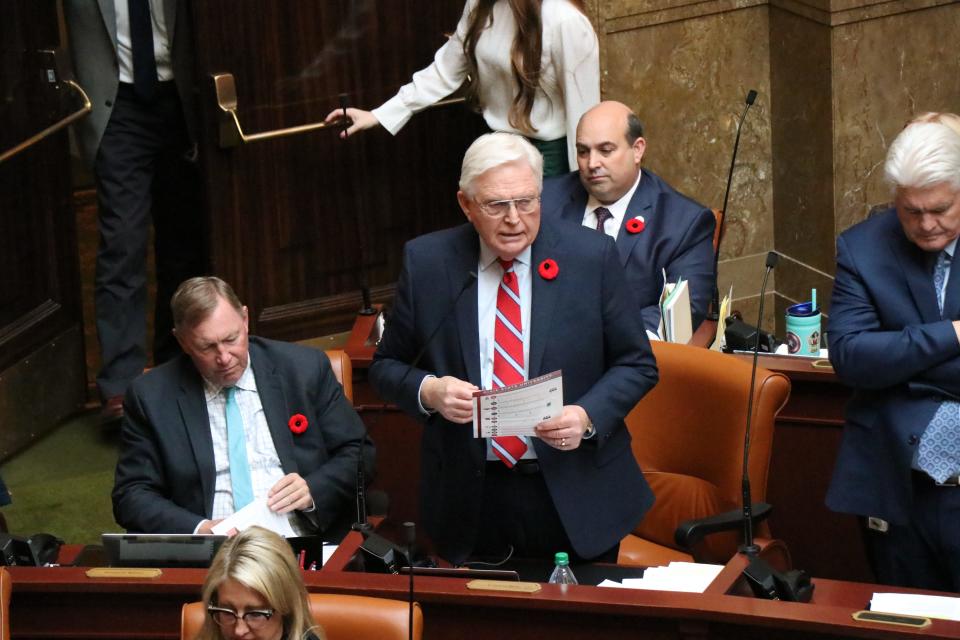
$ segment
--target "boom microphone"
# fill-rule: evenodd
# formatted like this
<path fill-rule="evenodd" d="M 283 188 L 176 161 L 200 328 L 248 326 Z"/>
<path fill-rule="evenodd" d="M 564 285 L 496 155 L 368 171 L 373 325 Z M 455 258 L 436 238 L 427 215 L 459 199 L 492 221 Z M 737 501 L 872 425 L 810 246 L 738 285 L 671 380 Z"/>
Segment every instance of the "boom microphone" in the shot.
<path fill-rule="evenodd" d="M 748 470 L 753 404 L 753 399 L 758 362 L 758 356 L 760 344 L 760 328 L 762 324 L 765 292 L 769 275 L 776 265 L 780 257 L 774 250 L 767 254 L 765 271 L 760 292 L 760 298 L 756 338 L 753 350 L 753 356 L 744 441 L 742 480 L 744 542 L 739 551 L 744 554 L 754 556 L 759 553 L 759 546 L 754 543 L 751 488 Z"/>
<path fill-rule="evenodd" d="M 757 98 L 757 91 L 750 89 L 745 100 L 745 107 L 739 119 L 731 161 L 722 208 L 723 214 L 720 221 L 720 228 L 717 237 L 717 246 L 714 259 L 714 276 L 715 282 L 711 310 L 707 317 L 712 320 L 719 320 L 719 310 L 720 306 L 719 289 L 716 283 L 720 250 L 720 245 L 723 239 L 725 224 L 728 217 L 728 201 L 731 189 L 733 172 L 735 165 L 742 128 L 747 113 Z"/>
<path fill-rule="evenodd" d="M 387 573 L 398 573 L 404 556 L 411 573 L 411 595 L 410 627 L 412 630 L 413 542 L 415 538 L 415 524 L 407 521 L 403 525 L 407 533 L 407 547 L 406 551 L 373 531 L 372 526 L 366 521 L 362 465 L 362 459 L 357 471 L 357 522 L 353 528 L 361 533 L 364 539 L 361 548 L 376 564 L 381 565 Z M 459 301 L 465 292 L 477 279 L 477 273 L 470 271 L 449 308 L 424 342 L 420 349 L 408 365 L 397 387 L 401 387 L 411 372 L 417 365 L 440 330 L 454 312 Z M 378 415 L 378 420 L 386 407 L 386 403 L 382 403 Z"/>

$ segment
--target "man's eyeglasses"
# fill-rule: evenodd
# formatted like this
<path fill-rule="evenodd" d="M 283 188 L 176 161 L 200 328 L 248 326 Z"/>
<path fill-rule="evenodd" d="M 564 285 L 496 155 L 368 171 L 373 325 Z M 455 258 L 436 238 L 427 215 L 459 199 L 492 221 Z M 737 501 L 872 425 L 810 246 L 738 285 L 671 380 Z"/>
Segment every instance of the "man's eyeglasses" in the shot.
<path fill-rule="evenodd" d="M 246 611 L 241 617 L 233 610 L 225 608 L 213 606 L 208 606 L 207 610 L 210 615 L 217 624 L 224 627 L 231 627 L 235 625 L 238 619 L 242 618 L 247 627 L 253 630 L 263 627 L 274 615 L 274 611 L 270 609 L 262 610 L 254 610 Z"/>
<path fill-rule="evenodd" d="M 502 218 L 508 214 L 512 206 L 516 207 L 518 213 L 524 215 L 533 213 L 539 205 L 540 201 L 540 197 L 523 197 L 514 199 L 498 200 L 483 202 L 477 201 L 478 207 L 488 216 L 492 218 Z"/>

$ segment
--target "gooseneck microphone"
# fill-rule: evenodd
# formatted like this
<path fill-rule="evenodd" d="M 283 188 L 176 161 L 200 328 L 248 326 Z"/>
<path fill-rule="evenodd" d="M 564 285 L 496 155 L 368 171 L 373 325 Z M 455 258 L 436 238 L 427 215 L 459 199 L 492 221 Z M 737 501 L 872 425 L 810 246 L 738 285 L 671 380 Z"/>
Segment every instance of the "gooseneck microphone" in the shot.
<path fill-rule="evenodd" d="M 755 344 L 753 350 L 753 355 L 744 440 L 742 479 L 743 521 L 744 540 L 738 551 L 749 559 L 749 565 L 741 572 L 747 583 L 755 595 L 762 598 L 798 602 L 810 602 L 815 587 L 806 571 L 797 569 L 781 572 L 774 569 L 760 556 L 760 547 L 754 542 L 753 525 L 753 508 L 749 475 L 749 456 L 755 384 L 756 378 L 765 292 L 769 275 L 776 265 L 780 256 L 776 252 L 772 251 L 767 254 L 765 271 L 760 293 L 760 300 Z"/>
<path fill-rule="evenodd" d="M 717 237 L 717 246 L 714 258 L 714 277 L 715 281 L 711 308 L 708 318 L 712 320 L 718 320 L 720 307 L 719 289 L 716 281 L 720 251 L 720 245 L 723 239 L 726 220 L 728 216 L 728 202 L 732 184 L 732 178 L 736 161 L 743 124 L 748 111 L 755 101 L 758 95 L 756 90 L 750 89 L 745 100 L 745 107 L 739 119 L 728 176 L 722 208 L 723 214 L 720 221 L 720 228 Z"/>
<path fill-rule="evenodd" d="M 364 539 L 360 549 L 390 573 L 398 573 L 404 554 L 411 572 L 410 595 L 410 626 L 412 630 L 413 566 L 413 557 L 412 552 L 415 536 L 415 525 L 411 522 L 402 523 L 407 537 L 406 551 L 373 531 L 373 527 L 367 521 L 366 516 L 364 479 L 361 459 L 357 471 L 357 522 L 353 525 L 353 529 L 360 532 Z M 397 387 L 401 388 L 406 379 L 422 358 L 438 333 L 455 311 L 457 304 L 464 294 L 477 279 L 476 272 L 470 271 L 449 307 L 424 342 L 414 357 L 407 365 Z M 381 406 L 375 420 L 379 420 L 387 405 L 384 401 Z"/>
<path fill-rule="evenodd" d="M 743 520 L 744 539 L 743 545 L 739 548 L 739 552 L 749 556 L 756 556 L 760 551 L 759 546 L 754 543 L 751 487 L 748 468 L 755 382 L 758 365 L 758 359 L 765 293 L 768 277 L 777 264 L 780 255 L 773 250 L 767 254 L 765 266 L 766 266 L 761 288 L 756 336 L 753 352 L 753 357 L 749 392 L 744 441 L 742 480 Z"/>

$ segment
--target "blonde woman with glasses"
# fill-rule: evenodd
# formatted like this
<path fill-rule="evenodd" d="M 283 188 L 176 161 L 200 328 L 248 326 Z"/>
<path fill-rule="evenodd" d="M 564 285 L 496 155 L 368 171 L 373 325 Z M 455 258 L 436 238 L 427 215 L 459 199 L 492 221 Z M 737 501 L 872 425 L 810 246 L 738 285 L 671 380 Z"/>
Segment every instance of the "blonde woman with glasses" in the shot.
<path fill-rule="evenodd" d="M 323 630 L 313 623 L 305 587 L 291 548 L 286 541 L 275 533 L 259 527 L 250 527 L 224 543 L 213 561 L 203 587 L 203 598 L 208 614 L 197 640 L 324 640 Z"/>

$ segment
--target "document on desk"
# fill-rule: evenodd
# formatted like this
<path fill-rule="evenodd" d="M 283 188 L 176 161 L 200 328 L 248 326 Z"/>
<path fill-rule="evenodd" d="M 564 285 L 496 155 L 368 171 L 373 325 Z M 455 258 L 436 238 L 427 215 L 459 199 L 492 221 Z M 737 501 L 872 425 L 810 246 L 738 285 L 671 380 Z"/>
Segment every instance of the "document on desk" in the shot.
<path fill-rule="evenodd" d="M 473 429 L 475 438 L 515 435 L 520 436 L 536 436 L 534 428 L 537 424 L 560 414 L 563 406 L 562 372 L 558 370 L 551 373 L 520 383 L 496 389 L 474 392 L 473 403 Z"/>
<path fill-rule="evenodd" d="M 954 597 L 896 593 L 874 593 L 870 603 L 870 611 L 960 621 L 960 598 Z"/>
<path fill-rule="evenodd" d="M 624 578 L 621 584 L 611 580 L 605 580 L 598 585 L 602 587 L 627 588 L 637 589 L 695 593 L 703 593 L 723 569 L 723 565 L 703 564 L 683 562 L 672 562 L 666 567 L 650 567 L 645 570 L 642 578 Z"/>
<path fill-rule="evenodd" d="M 225 519 L 213 527 L 212 532 L 218 535 L 230 535 L 231 530 L 241 531 L 251 526 L 257 525 L 271 530 L 284 537 L 295 537 L 296 535 L 289 522 L 289 514 L 278 514 L 269 509 L 266 498 L 254 501 Z"/>

